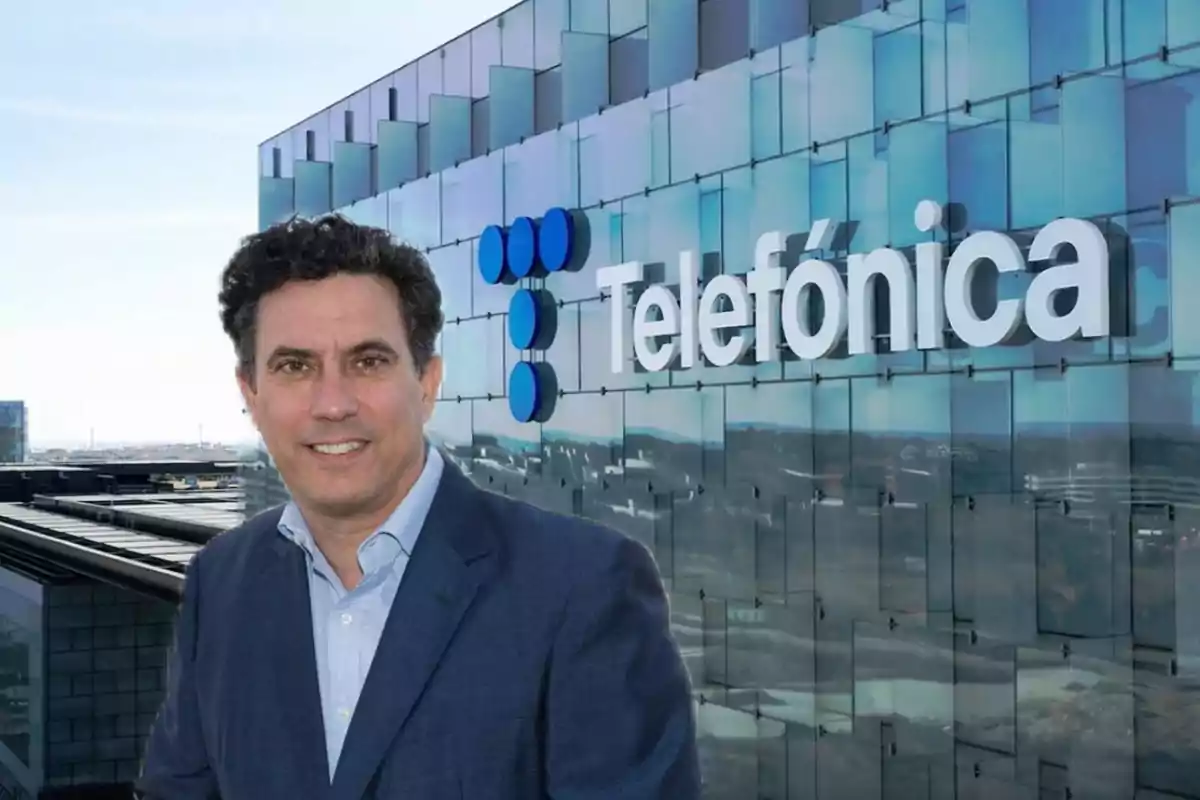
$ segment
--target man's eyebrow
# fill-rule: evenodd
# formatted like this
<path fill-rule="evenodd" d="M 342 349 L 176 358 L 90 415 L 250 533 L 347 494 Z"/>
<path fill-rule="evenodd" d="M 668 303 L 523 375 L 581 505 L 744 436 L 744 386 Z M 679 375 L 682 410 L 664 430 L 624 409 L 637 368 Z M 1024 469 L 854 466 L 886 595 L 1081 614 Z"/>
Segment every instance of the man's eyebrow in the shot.
<path fill-rule="evenodd" d="M 286 346 L 278 346 L 270 355 L 268 359 L 268 363 L 276 361 L 283 358 L 296 358 L 310 360 L 318 356 L 314 351 L 302 348 Z"/>
<path fill-rule="evenodd" d="M 269 356 L 267 363 L 272 363 L 285 358 L 294 358 L 304 360 L 319 360 L 319 354 L 314 350 L 290 346 L 278 346 Z M 346 352 L 351 356 L 357 356 L 372 352 L 383 353 L 394 357 L 398 355 L 396 350 L 392 346 L 382 339 L 369 339 L 355 345 Z"/>
<path fill-rule="evenodd" d="M 372 339 L 361 342 L 349 349 L 348 353 L 352 355 L 360 355 L 369 351 L 381 352 L 393 356 L 397 355 L 396 350 L 387 342 L 380 339 Z"/>

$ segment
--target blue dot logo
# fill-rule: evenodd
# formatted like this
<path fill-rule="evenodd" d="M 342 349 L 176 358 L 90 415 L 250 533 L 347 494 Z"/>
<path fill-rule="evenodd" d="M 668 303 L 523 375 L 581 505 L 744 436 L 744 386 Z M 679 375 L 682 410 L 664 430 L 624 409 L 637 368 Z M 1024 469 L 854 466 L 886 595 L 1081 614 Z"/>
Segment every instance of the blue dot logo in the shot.
<path fill-rule="evenodd" d="M 531 289 L 520 289 L 515 292 L 511 301 L 508 322 L 510 340 L 517 349 L 524 350 L 532 348 L 539 332 L 540 324 L 538 298 Z"/>
<path fill-rule="evenodd" d="M 557 206 L 547 211 L 539 221 L 525 216 L 516 218 L 508 228 L 493 224 L 484 229 L 477 244 L 477 265 L 481 277 L 488 284 L 510 283 L 529 277 L 543 277 L 547 274 L 577 268 L 586 250 L 586 225 L 580 227 L 575 212 Z"/>
<path fill-rule="evenodd" d="M 550 272 L 557 272 L 567 267 L 574 253 L 575 235 L 574 219 L 570 212 L 561 208 L 553 208 L 545 214 L 541 223 L 538 236 L 538 247 L 543 267 Z"/>
<path fill-rule="evenodd" d="M 509 228 L 507 247 L 507 256 L 508 266 L 514 276 L 519 279 L 533 275 L 540 266 L 538 254 L 538 234 L 534 221 L 527 217 L 517 217 Z"/>
<path fill-rule="evenodd" d="M 490 284 L 496 284 L 503 280 L 507 271 L 507 258 L 506 235 L 504 229 L 499 226 L 494 225 L 486 227 L 481 235 L 477 246 L 478 266 L 480 274 L 484 281 Z"/>
<path fill-rule="evenodd" d="M 519 216 L 506 228 L 496 225 L 489 226 L 482 232 L 477 245 L 477 265 L 481 278 L 488 284 L 509 284 L 577 267 L 586 251 L 586 238 L 578 236 L 575 212 L 555 207 L 546 212 L 540 220 Z M 557 305 L 549 292 L 541 288 L 518 287 L 512 293 L 507 320 L 507 335 L 513 347 L 522 352 L 522 358 L 511 368 L 508 385 L 508 402 L 513 417 L 522 422 L 545 422 L 552 412 L 559 389 L 553 367 L 545 359 L 533 360 L 533 352 L 546 349 L 554 342 L 557 326 Z"/>
<path fill-rule="evenodd" d="M 550 364 L 546 362 L 519 361 L 513 368 L 509 377 L 508 396 L 510 411 L 515 419 L 520 422 L 544 422 L 550 418 L 557 393 L 556 377 Z"/>

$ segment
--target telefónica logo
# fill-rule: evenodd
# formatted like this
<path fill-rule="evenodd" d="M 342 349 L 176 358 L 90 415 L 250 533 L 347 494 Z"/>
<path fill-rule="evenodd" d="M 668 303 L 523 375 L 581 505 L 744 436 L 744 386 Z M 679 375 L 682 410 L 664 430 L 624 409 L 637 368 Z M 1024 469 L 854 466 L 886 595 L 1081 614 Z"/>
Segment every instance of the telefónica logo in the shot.
<path fill-rule="evenodd" d="M 481 277 L 490 284 L 516 283 L 523 279 L 540 277 L 569 268 L 581 254 L 577 252 L 576 220 L 572 212 L 559 206 L 548 210 L 539 221 L 528 217 L 518 217 L 506 228 L 496 225 L 488 226 L 481 234 L 478 245 L 478 267 Z M 558 393 L 557 379 L 551 364 L 545 360 L 545 350 L 553 343 L 557 326 L 557 313 L 554 299 L 547 289 L 524 287 L 516 288 L 511 298 L 507 321 L 507 334 L 511 345 L 525 355 L 511 367 L 508 379 L 508 404 L 513 417 L 520 422 L 544 422 L 551 416 Z"/>
<path fill-rule="evenodd" d="M 850 254 L 846 260 L 846 280 L 832 263 L 810 255 L 789 273 L 778 263 L 787 239 L 782 231 L 765 232 L 757 241 L 753 267 L 746 275 L 721 274 L 699 287 L 697 255 L 693 250 L 679 253 L 679 294 L 664 284 L 651 284 L 638 295 L 631 319 L 626 312 L 629 290 L 645 281 L 644 263 L 633 261 L 596 270 L 597 288 L 611 293 L 610 368 L 620 374 L 627 366 L 627 343 L 631 338 L 635 361 L 646 371 L 697 366 L 701 355 L 715 367 L 739 363 L 752 347 L 758 363 L 779 359 L 778 327 L 788 348 L 799 360 L 825 359 L 846 336 L 850 355 L 876 352 L 873 280 L 882 276 L 890 289 L 890 345 L 893 352 L 944 348 L 946 323 L 965 345 L 982 348 L 1006 343 L 1025 323 L 1036 338 L 1051 342 L 1110 335 L 1109 248 L 1102 230 L 1087 220 L 1060 217 L 1038 230 L 1029 248 L 1028 261 L 1052 264 L 1033 275 L 1022 298 L 1001 299 L 987 319 L 980 316 L 972 303 L 972 288 L 980 263 L 991 262 L 999 273 L 1022 273 L 1030 268 L 1016 241 L 1002 232 L 984 231 L 971 234 L 954 249 L 943 272 L 944 246 L 939 240 L 916 244 L 916 276 L 907 254 L 885 246 L 866 254 Z M 943 208 L 934 200 L 922 200 L 913 212 L 916 230 L 929 234 L 942 222 Z M 832 219 L 815 221 L 804 248 L 805 253 L 828 250 L 838 227 Z M 1070 312 L 1059 316 L 1054 307 L 1057 294 L 1074 289 L 1078 299 Z M 809 317 L 808 294 L 820 293 L 825 311 L 818 326 Z M 1063 263 L 1061 256 L 1067 246 L 1074 251 L 1075 260 Z"/>

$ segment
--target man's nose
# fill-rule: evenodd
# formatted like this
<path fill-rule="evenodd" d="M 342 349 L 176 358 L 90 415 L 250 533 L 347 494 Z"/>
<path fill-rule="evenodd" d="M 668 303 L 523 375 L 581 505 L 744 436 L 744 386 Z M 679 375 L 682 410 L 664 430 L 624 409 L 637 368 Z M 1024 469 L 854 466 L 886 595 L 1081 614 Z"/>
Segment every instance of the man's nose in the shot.
<path fill-rule="evenodd" d="M 327 370 L 315 381 L 311 410 L 314 417 L 334 420 L 343 419 L 357 413 L 357 400 L 352 380 L 337 370 Z"/>

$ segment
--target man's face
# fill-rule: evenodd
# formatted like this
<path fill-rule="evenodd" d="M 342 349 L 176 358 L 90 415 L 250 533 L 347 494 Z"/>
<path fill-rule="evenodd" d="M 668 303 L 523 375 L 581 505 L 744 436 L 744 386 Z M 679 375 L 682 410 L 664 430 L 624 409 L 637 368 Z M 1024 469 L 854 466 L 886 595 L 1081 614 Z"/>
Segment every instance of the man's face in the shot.
<path fill-rule="evenodd" d="M 293 282 L 262 298 L 258 309 L 253 382 L 239 374 L 239 384 L 248 409 L 294 498 L 304 511 L 335 519 L 376 514 L 398 503 L 423 461 L 423 426 L 432 412 L 441 376 L 441 361 L 434 357 L 419 374 L 413 363 L 397 290 L 388 280 L 371 276 L 341 274 L 319 281 Z"/>

